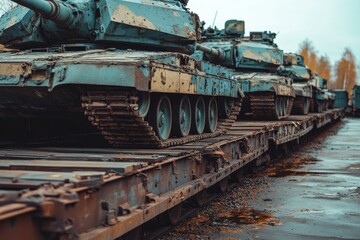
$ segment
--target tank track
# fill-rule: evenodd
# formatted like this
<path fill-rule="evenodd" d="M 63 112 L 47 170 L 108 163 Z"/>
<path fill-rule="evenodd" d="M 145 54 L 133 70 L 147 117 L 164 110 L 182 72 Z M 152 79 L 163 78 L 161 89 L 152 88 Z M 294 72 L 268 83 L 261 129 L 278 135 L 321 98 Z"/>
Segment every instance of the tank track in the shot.
<path fill-rule="evenodd" d="M 303 97 L 296 97 L 293 103 L 292 111 L 292 115 L 293 114 L 307 115 L 309 113 L 310 109 L 311 99 L 310 99 Z M 308 113 L 304 112 L 304 107 L 305 101 L 308 101 L 309 106 Z"/>
<path fill-rule="evenodd" d="M 298 98 L 300 99 L 295 99 L 293 106 L 293 108 L 292 112 L 295 113 L 300 113 L 302 112 L 303 104 L 304 104 L 302 100 L 304 99 L 302 99 Z"/>
<path fill-rule="evenodd" d="M 313 98 L 312 99 L 310 102 L 310 108 L 309 112 L 316 113 L 322 113 L 324 111 L 323 106 L 324 106 L 324 102 L 322 99 L 321 101 Z"/>
<path fill-rule="evenodd" d="M 267 93 L 265 94 L 250 94 L 250 105 L 252 113 L 254 118 L 260 120 L 264 119 L 269 120 L 278 120 L 287 118 L 290 115 L 294 100 L 294 98 L 286 96 L 276 96 L 279 97 L 289 98 L 290 101 L 287 107 L 285 115 L 281 116 L 276 115 L 275 103 L 275 99 L 276 95 L 273 93 Z"/>
<path fill-rule="evenodd" d="M 219 119 L 218 126 L 214 133 L 204 133 L 200 135 L 190 135 L 180 138 L 173 138 L 163 141 L 158 137 L 153 129 L 149 124 L 147 120 L 139 116 L 138 109 L 138 98 L 135 93 L 130 93 L 127 91 L 100 91 L 90 90 L 83 93 L 81 97 L 82 107 L 90 122 L 99 129 L 106 140 L 111 144 L 117 147 L 126 148 L 164 148 L 172 146 L 180 145 L 185 143 L 218 136 L 224 134 L 231 126 L 235 121 L 241 109 L 241 99 L 239 98 L 235 102 L 228 119 Z"/>

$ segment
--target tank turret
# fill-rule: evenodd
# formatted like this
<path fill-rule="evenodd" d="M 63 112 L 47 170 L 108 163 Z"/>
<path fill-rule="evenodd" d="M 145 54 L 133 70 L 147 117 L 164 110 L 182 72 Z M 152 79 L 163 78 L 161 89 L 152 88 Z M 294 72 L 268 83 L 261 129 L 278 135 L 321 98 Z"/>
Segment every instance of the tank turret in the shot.
<path fill-rule="evenodd" d="M 312 71 L 309 68 L 305 66 L 303 57 L 301 55 L 292 53 L 287 53 L 285 54 L 284 55 L 284 65 L 278 68 L 278 73 L 281 75 L 287 76 L 293 78 L 295 83 L 303 82 L 307 82 L 314 78 Z"/>
<path fill-rule="evenodd" d="M 196 48 L 204 52 L 204 59 L 214 62 L 220 63 L 222 65 L 244 71 L 255 69 L 258 71 L 268 71 L 275 72 L 278 67 L 283 64 L 283 51 L 278 48 L 274 41 L 276 34 L 269 32 L 250 32 L 250 37 L 244 37 L 245 31 L 245 25 L 244 21 L 234 20 L 228 20 L 225 24 L 225 28 L 221 30 L 210 28 L 204 31 L 203 38 L 203 44 Z"/>
<path fill-rule="evenodd" d="M 159 0 L 145 1 L 127 1 L 105 0 L 94 1 L 88 0 L 71 0 L 67 1 L 53 0 L 38 0 L 34 1 L 18 0 L 12 0 L 21 5 L 5 14 L 0 20 L 0 42 L 10 48 L 49 47 L 61 44 L 75 44 L 84 43 L 96 45 L 96 47 L 117 47 L 136 48 L 140 44 L 142 48 L 146 47 L 183 51 L 188 51 L 189 44 L 193 44 L 200 39 L 200 30 L 201 24 L 197 15 L 189 12 L 185 7 L 187 0 L 172 0 L 164 2 Z"/>

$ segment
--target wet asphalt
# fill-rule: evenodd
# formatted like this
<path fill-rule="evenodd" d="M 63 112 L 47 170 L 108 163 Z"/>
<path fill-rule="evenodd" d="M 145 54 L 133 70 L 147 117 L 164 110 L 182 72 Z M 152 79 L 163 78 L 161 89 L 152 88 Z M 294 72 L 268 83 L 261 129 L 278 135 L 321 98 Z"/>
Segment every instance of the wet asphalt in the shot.
<path fill-rule="evenodd" d="M 191 218 L 183 223 L 173 231 L 160 239 L 283 239 L 360 239 L 360 118 L 355 119 L 345 119 L 341 124 L 328 130 L 294 153 L 263 171 L 245 180 Z"/>
<path fill-rule="evenodd" d="M 266 209 L 281 222 L 278 226 L 271 226 L 254 231 L 250 230 L 247 234 L 236 236 L 247 239 L 360 239 L 360 119 L 347 119 L 334 136 L 328 136 L 322 145 L 308 148 L 308 153 L 312 158 L 312 162 L 294 170 L 291 175 L 275 179 L 268 190 L 260 193 L 256 201 L 252 204 L 254 209 Z M 271 199 L 270 203 L 262 200 L 266 198 Z"/>

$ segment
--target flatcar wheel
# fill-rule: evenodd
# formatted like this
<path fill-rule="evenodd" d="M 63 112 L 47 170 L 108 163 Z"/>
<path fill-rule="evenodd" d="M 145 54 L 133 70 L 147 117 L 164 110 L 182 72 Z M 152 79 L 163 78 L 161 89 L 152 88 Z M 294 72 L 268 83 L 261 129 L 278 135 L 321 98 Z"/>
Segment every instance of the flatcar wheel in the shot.
<path fill-rule="evenodd" d="M 140 226 L 134 229 L 122 236 L 123 237 L 118 238 L 118 240 L 141 240 L 142 238 L 142 227 Z"/>
<path fill-rule="evenodd" d="M 173 101 L 174 116 L 174 120 L 173 129 L 174 135 L 182 137 L 186 136 L 189 134 L 191 127 L 191 106 L 189 98 L 187 96 L 183 96 L 180 100 L 181 101 L 177 102 Z"/>
<path fill-rule="evenodd" d="M 215 187 L 215 191 L 219 193 L 223 193 L 227 190 L 228 186 L 228 182 L 229 182 L 227 177 L 223 179 L 218 182 Z"/>
<path fill-rule="evenodd" d="M 166 96 L 163 96 L 158 99 L 153 99 L 156 101 L 153 101 L 154 105 L 153 111 L 151 112 L 150 123 L 161 140 L 165 140 L 169 138 L 171 132 L 172 120 L 172 111 L 170 99 Z"/>
<path fill-rule="evenodd" d="M 231 111 L 234 105 L 234 99 L 230 98 L 222 98 L 220 102 L 220 112 L 222 117 L 226 118 L 230 117 Z"/>
<path fill-rule="evenodd" d="M 203 98 L 202 97 L 198 97 L 195 102 L 194 100 L 192 106 L 193 111 L 193 115 L 191 127 L 191 132 L 195 134 L 202 134 L 204 130 L 205 126 L 205 120 L 206 116 L 205 103 Z"/>
<path fill-rule="evenodd" d="M 243 167 L 239 169 L 231 174 L 231 179 L 235 182 L 239 182 L 243 180 L 244 178 L 244 168 L 246 167 Z"/>
<path fill-rule="evenodd" d="M 199 192 L 193 197 L 193 203 L 194 203 L 196 207 L 200 207 L 204 205 L 206 202 L 208 198 L 208 194 L 206 190 L 203 190 Z"/>
<path fill-rule="evenodd" d="M 218 106 L 216 101 L 215 98 L 210 98 L 210 99 L 207 105 L 206 118 L 206 123 L 205 128 L 207 132 L 211 132 L 211 133 L 215 131 L 217 126 L 218 120 Z"/>
<path fill-rule="evenodd" d="M 150 94 L 145 92 L 142 92 L 138 94 L 139 99 L 138 102 L 138 108 L 139 116 L 145 118 L 147 115 L 149 111 L 150 107 Z"/>
<path fill-rule="evenodd" d="M 165 218 L 167 221 L 165 222 L 169 225 L 177 225 L 181 218 L 182 214 L 182 205 L 181 203 L 173 207 L 165 212 Z"/>

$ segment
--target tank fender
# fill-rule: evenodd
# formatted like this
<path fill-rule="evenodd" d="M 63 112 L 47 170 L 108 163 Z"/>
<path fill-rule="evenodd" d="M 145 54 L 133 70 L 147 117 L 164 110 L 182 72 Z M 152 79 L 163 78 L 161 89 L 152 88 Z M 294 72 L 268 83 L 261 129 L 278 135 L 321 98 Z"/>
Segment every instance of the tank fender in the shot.
<path fill-rule="evenodd" d="M 89 64 L 82 63 L 78 64 L 59 64 L 54 67 L 52 71 L 53 75 L 50 90 L 62 85 L 74 84 L 85 85 L 113 86 L 136 88 L 141 91 L 145 91 L 149 90 L 149 84 L 151 77 L 149 67 L 145 65 L 103 64 Z"/>

